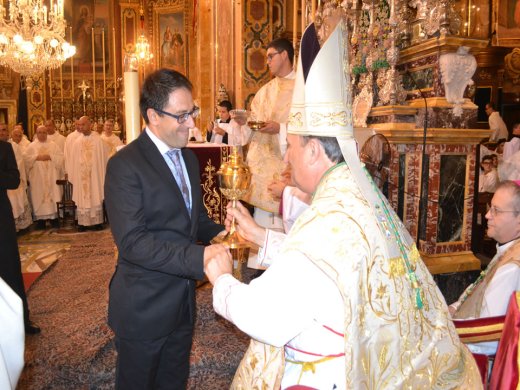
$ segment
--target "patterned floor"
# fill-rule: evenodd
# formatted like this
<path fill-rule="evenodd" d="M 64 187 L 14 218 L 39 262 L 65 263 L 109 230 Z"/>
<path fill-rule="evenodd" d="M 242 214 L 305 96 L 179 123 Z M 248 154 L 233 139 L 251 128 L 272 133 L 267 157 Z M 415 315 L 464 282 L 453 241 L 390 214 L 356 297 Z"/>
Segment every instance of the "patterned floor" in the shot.
<path fill-rule="evenodd" d="M 58 233 L 58 229 L 49 229 L 45 230 L 34 230 L 18 237 L 18 241 L 25 286 L 27 290 L 38 277 L 70 249 L 72 243 L 79 234 L 87 234 L 85 233 L 78 233 L 66 234 Z"/>

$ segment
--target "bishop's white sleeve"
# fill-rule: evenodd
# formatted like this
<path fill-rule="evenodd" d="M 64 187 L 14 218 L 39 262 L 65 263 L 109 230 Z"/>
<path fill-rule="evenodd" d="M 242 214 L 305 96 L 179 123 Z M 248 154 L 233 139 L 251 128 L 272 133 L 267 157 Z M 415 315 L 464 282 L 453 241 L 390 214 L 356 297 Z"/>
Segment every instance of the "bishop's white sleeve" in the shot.
<path fill-rule="evenodd" d="M 280 123 L 280 128 L 278 136 L 279 136 L 279 142 L 281 154 L 283 157 L 285 153 L 287 148 L 287 124 L 285 123 Z"/>
<path fill-rule="evenodd" d="M 487 288 L 485 293 L 481 310 L 480 317 L 485 317 L 500 316 L 506 313 L 508 304 L 512 293 L 515 291 L 520 290 L 520 267 L 514 264 L 507 264 L 498 268 L 490 283 Z"/>
<path fill-rule="evenodd" d="M 285 253 L 283 258 L 279 259 L 258 278 L 254 279 L 249 285 L 241 283 L 229 274 L 223 275 L 217 279 L 213 288 L 213 304 L 216 312 L 235 324 L 240 329 L 255 339 L 280 348 L 312 324 L 314 318 L 315 308 L 323 304 L 317 297 L 316 291 L 327 287 L 330 282 L 326 276 L 301 253 L 293 251 L 289 253 Z"/>

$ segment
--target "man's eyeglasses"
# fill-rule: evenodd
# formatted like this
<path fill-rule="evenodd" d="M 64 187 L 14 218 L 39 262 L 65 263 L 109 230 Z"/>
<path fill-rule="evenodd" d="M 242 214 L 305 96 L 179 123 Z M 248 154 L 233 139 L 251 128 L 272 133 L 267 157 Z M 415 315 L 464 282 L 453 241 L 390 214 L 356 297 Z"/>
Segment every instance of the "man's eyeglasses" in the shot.
<path fill-rule="evenodd" d="M 267 54 L 267 59 L 266 57 L 267 62 L 273 61 L 272 60 L 274 57 L 275 56 L 278 54 L 280 54 L 280 52 L 275 52 L 273 53 Z"/>
<path fill-rule="evenodd" d="M 200 108 L 196 106 L 194 106 L 191 112 L 189 112 L 177 115 L 168 112 L 155 108 L 153 109 L 157 112 L 171 117 L 176 119 L 177 120 L 179 124 L 181 124 L 185 122 L 189 119 L 190 115 L 194 120 L 200 113 Z"/>
<path fill-rule="evenodd" d="M 489 210 L 490 215 L 494 217 L 495 217 L 499 214 L 504 213 L 518 213 L 518 211 L 516 210 L 501 210 L 497 208 L 495 207 L 497 206 L 491 206 Z"/>

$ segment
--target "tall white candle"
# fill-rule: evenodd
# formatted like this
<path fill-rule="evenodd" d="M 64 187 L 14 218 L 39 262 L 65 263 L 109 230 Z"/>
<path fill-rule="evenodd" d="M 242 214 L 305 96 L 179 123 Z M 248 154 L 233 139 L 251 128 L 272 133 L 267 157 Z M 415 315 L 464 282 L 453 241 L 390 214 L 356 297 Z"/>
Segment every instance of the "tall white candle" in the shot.
<path fill-rule="evenodd" d="M 124 85 L 125 107 L 125 117 L 126 143 L 128 144 L 139 136 L 140 132 L 140 122 L 139 99 L 139 88 L 138 71 L 124 71 Z"/>

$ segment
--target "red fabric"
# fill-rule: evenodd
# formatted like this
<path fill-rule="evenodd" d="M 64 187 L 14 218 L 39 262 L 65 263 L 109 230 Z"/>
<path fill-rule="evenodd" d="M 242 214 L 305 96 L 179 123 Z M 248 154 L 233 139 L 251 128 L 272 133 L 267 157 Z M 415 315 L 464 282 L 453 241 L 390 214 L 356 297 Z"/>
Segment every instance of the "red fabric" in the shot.
<path fill-rule="evenodd" d="M 502 325 L 505 320 L 505 316 L 498 316 L 494 317 L 488 317 L 465 320 L 453 320 L 455 326 L 461 340 L 466 343 L 499 340 L 501 336 L 502 330 L 498 325 Z"/>
<path fill-rule="evenodd" d="M 284 390 L 319 390 L 314 388 L 302 385 L 295 385 L 287 388 Z"/>
<path fill-rule="evenodd" d="M 513 293 L 509 303 L 503 330 L 502 336 L 500 340 L 491 376 L 490 389 L 493 390 L 516 389 L 518 384 L 519 377 L 518 344 L 518 339 L 520 328 L 520 311 L 518 305 L 516 292 Z"/>
<path fill-rule="evenodd" d="M 488 379 L 489 360 L 487 355 L 474 353 L 473 356 L 477 364 L 480 373 L 481 375 L 483 385 L 484 383 L 484 388 L 487 383 Z"/>

